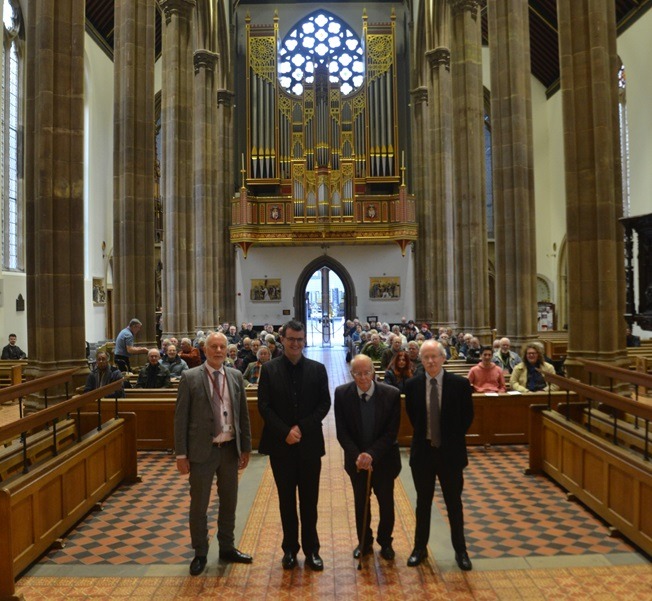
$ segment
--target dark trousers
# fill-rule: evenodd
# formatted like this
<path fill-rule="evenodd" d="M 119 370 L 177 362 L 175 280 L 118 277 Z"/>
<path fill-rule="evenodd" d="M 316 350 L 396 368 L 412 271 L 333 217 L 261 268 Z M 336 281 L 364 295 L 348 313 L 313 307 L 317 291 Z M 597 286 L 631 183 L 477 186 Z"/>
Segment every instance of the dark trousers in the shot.
<path fill-rule="evenodd" d="M 415 548 L 426 548 L 429 539 L 431 511 L 435 487 L 436 477 L 439 480 L 447 510 L 451 534 L 451 542 L 456 553 L 462 553 L 466 551 L 466 545 L 464 531 L 463 507 L 461 497 L 463 489 L 463 468 L 451 468 L 449 463 L 437 448 L 428 447 L 425 455 L 411 465 L 411 469 L 417 495 L 416 514 L 416 524 L 414 544 Z"/>
<path fill-rule="evenodd" d="M 114 355 L 116 365 L 121 372 L 131 372 L 129 356 L 118 355 Z"/>
<path fill-rule="evenodd" d="M 285 455 L 281 457 L 270 455 L 270 463 L 278 492 L 283 534 L 282 548 L 284 552 L 298 553 L 300 547 L 299 542 L 299 516 L 301 521 L 301 545 L 306 555 L 318 552 L 320 547 L 317 531 L 317 510 L 321 464 L 321 457 L 303 456 L 298 449 L 292 449 L 289 455 Z M 297 490 L 299 501 L 299 515 L 297 515 Z"/>
<path fill-rule="evenodd" d="M 394 479 L 378 471 L 372 471 L 371 482 L 371 487 L 377 499 L 379 507 L 379 522 L 377 536 L 377 540 L 381 547 L 385 547 L 391 544 L 393 539 L 392 534 L 395 521 L 394 502 Z M 363 525 L 365 504 L 368 498 L 366 493 L 367 471 L 363 470 L 349 474 L 353 488 L 357 535 L 359 544 L 362 544 L 362 535 L 365 528 L 364 545 L 366 549 L 373 544 L 373 536 L 370 525 L 371 517 L 371 509 L 367 512 L 367 523 Z"/>

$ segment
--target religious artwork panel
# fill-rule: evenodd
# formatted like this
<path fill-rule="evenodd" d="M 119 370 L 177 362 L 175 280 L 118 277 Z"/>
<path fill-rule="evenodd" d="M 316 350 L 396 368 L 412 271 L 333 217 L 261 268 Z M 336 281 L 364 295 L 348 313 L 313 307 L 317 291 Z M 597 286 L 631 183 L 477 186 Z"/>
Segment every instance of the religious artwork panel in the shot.
<path fill-rule="evenodd" d="M 281 302 L 281 279 L 266 279 L 251 279 L 250 296 L 250 300 L 256 302 Z"/>
<path fill-rule="evenodd" d="M 400 277 L 370 277 L 369 298 L 375 300 L 395 300 L 400 299 Z"/>

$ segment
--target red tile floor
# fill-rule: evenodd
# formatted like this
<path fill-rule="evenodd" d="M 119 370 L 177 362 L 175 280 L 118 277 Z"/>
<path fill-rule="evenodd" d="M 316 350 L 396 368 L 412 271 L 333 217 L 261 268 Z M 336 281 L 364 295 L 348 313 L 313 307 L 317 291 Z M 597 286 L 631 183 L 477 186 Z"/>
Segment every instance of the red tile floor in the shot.
<path fill-rule="evenodd" d="M 406 567 L 414 530 L 414 501 L 410 473 L 406 462 L 396 488 L 395 562 L 386 562 L 377 553 L 365 559 L 361 571 L 350 554 L 355 544 L 351 489 L 344 471 L 331 412 L 324 425 L 328 451 L 323 461 L 319 509 L 319 528 L 325 571 L 317 574 L 301 567 L 289 573 L 281 569 L 280 527 L 275 486 L 265 458 L 256 456 L 242 476 L 238 532 L 239 548 L 254 555 L 254 563 L 248 566 L 220 564 L 211 554 L 206 574 L 194 579 L 186 574 L 191 555 L 187 530 L 187 483 L 175 473 L 173 457 L 161 453 L 139 454 L 141 483 L 121 488 L 105 502 L 103 511 L 92 513 L 69 534 L 65 548 L 50 552 L 17 581 L 17 591 L 27 599 L 149 599 L 158 601 L 201 597 L 225 599 L 467 599 L 558 599 L 641 600 L 652 599 L 652 568 L 649 561 L 624 541 L 609 537 L 607 525 L 577 503 L 567 501 L 564 491 L 544 476 L 523 476 L 528 454 L 525 447 L 499 447 L 472 450 L 466 476 L 464 497 L 467 539 L 475 570 L 461 573 L 453 562 L 442 500 L 436 496 L 435 528 L 432 532 L 429 560 L 417 569 Z M 342 348 L 308 350 L 309 355 L 327 364 L 332 389 L 349 378 Z M 372 515 L 377 517 L 377 507 L 372 502 Z"/>

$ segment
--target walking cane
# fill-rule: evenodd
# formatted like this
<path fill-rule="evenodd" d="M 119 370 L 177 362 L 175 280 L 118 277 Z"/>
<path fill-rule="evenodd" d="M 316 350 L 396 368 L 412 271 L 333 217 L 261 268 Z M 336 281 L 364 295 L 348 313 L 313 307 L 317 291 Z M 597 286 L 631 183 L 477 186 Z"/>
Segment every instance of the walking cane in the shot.
<path fill-rule="evenodd" d="M 371 479 L 372 470 L 368 468 L 367 472 L 366 493 L 365 507 L 364 507 L 362 527 L 363 529 L 362 535 L 360 543 L 360 554 L 357 569 L 360 570 L 362 569 L 362 559 L 364 554 L 365 548 L 365 541 L 367 530 L 367 523 L 369 512 L 370 499 Z"/>

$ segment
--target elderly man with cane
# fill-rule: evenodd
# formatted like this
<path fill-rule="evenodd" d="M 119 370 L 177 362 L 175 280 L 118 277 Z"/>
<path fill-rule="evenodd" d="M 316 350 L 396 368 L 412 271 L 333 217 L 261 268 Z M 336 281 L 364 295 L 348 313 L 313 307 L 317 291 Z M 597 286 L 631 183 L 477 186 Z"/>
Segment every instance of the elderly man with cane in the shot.
<path fill-rule="evenodd" d="M 402 468 L 397 438 L 400 421 L 400 395 L 397 388 L 374 381 L 374 371 L 371 359 L 365 355 L 357 355 L 351 362 L 351 371 L 354 381 L 340 386 L 335 391 L 335 415 L 338 440 L 344 451 L 344 467 L 350 478 L 353 487 L 358 545 L 352 554 L 356 560 L 372 552 L 374 540 L 370 525 L 371 519 L 369 508 L 371 488 L 378 499 L 380 517 L 377 535 L 377 540 L 381 547 L 381 557 L 392 561 L 396 555 L 392 546 L 392 534 L 395 520 L 393 491 L 395 480 Z"/>

